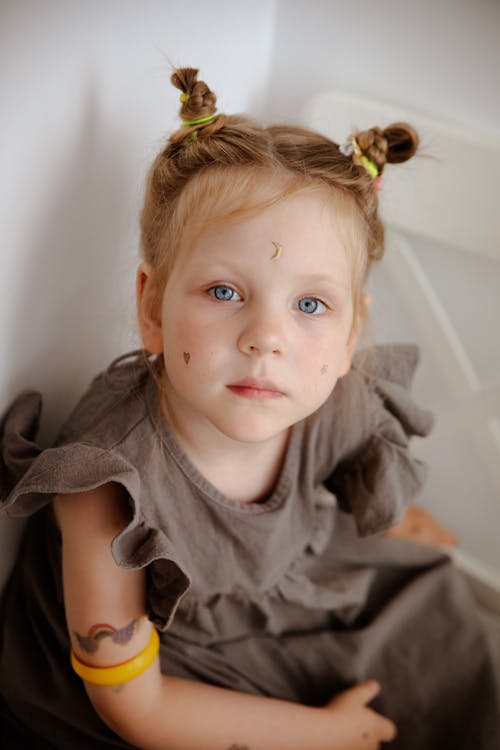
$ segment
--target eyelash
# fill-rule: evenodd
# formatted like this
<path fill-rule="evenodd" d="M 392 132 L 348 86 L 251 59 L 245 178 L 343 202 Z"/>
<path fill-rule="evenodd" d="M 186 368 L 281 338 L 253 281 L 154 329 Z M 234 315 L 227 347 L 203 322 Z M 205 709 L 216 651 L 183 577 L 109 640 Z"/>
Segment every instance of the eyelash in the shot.
<path fill-rule="evenodd" d="M 220 285 L 215 285 L 206 290 L 209 295 L 219 302 L 226 302 L 241 301 L 241 296 L 239 300 L 229 299 L 224 299 L 216 296 L 216 289 L 222 289 L 229 290 L 239 296 L 238 292 L 230 286 L 225 284 L 218 284 Z M 308 313 L 298 308 L 302 313 L 308 316 L 322 314 L 331 309 L 327 304 L 317 297 L 311 296 L 300 297 L 297 305 L 304 300 L 312 300 L 325 309 L 318 313 L 317 314 L 316 310 L 312 313 Z"/>

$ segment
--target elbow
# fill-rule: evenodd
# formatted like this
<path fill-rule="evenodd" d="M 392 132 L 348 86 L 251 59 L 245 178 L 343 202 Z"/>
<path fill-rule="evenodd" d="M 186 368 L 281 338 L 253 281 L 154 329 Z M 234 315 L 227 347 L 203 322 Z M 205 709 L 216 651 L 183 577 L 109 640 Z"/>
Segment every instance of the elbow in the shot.
<path fill-rule="evenodd" d="M 162 683 L 160 670 L 152 665 L 143 675 L 125 684 L 114 687 L 107 687 L 97 686 L 85 683 L 85 689 L 95 711 L 102 721 L 116 734 L 121 738 L 132 745 L 149 750 L 153 750 L 159 746 L 155 741 L 156 728 L 164 718 L 161 708 Z"/>
<path fill-rule="evenodd" d="M 114 707 L 110 706 L 108 701 L 97 700 L 93 699 L 91 702 L 95 712 L 106 726 L 123 740 L 127 742 L 131 741 L 129 737 L 130 732 L 126 718 L 121 712 Z"/>
<path fill-rule="evenodd" d="M 94 710 L 104 724 L 122 739 L 131 743 L 131 733 L 134 722 L 133 718 L 135 709 L 130 707 L 129 702 L 125 695 L 125 700 L 119 700 L 121 691 L 125 689 L 123 685 L 116 688 L 97 688 L 84 682 L 86 691 Z"/>

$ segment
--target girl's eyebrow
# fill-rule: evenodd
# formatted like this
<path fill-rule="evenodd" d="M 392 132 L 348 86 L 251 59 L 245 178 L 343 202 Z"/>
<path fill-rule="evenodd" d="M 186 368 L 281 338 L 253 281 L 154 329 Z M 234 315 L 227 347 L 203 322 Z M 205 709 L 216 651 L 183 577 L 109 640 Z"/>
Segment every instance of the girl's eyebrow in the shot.
<path fill-rule="evenodd" d="M 203 273 L 214 273 L 212 272 L 232 273 L 239 270 L 237 264 L 231 262 L 231 260 L 224 260 L 212 259 L 207 261 L 205 266 L 201 269 Z"/>
<path fill-rule="evenodd" d="M 317 273 L 315 274 L 304 274 L 300 276 L 300 279 L 308 283 L 316 284 L 325 283 L 333 286 L 337 288 L 341 288 L 347 290 L 350 288 L 348 282 L 339 280 L 339 279 L 332 275 L 323 273 Z"/>

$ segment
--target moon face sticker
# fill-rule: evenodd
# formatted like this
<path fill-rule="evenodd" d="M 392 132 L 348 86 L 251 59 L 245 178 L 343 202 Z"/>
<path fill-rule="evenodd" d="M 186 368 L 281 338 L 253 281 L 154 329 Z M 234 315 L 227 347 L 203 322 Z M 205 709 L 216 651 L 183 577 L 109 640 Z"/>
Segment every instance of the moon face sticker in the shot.
<path fill-rule="evenodd" d="M 188 352 L 184 352 L 183 354 L 186 365 L 189 364 L 190 358 L 190 353 Z"/>
<path fill-rule="evenodd" d="M 273 244 L 275 248 L 275 252 L 271 258 L 271 260 L 275 260 L 279 258 L 281 254 L 282 250 L 282 246 L 279 242 L 272 241 L 272 245 Z"/>

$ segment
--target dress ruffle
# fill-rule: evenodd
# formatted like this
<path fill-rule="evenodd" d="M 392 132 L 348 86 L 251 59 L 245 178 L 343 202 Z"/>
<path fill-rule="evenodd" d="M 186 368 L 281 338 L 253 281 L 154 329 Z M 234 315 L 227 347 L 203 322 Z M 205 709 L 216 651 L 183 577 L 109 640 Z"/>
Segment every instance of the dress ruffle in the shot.
<path fill-rule="evenodd" d="M 427 475 L 427 468 L 422 462 L 408 455 L 404 446 L 395 442 L 386 435 L 379 435 L 372 438 L 359 456 L 339 466 L 326 485 L 336 496 L 342 509 L 353 514 L 360 536 L 366 536 L 384 531 L 398 523 L 402 518 L 409 504 L 421 488 Z"/>
<path fill-rule="evenodd" d="M 1 441 L 0 510 L 10 517 L 23 517 L 31 515 L 50 503 L 55 495 L 89 491 L 106 483 L 115 482 L 123 486 L 128 493 L 132 520 L 112 541 L 112 552 L 117 565 L 128 568 L 148 568 L 147 597 L 150 619 L 162 630 L 170 624 L 180 598 L 189 587 L 190 578 L 175 558 L 173 547 L 162 530 L 149 526 L 144 515 L 141 500 L 141 479 L 136 467 L 117 450 L 111 450 L 82 440 L 42 450 L 35 441 L 39 426 L 43 397 L 36 391 L 26 391 L 16 398 L 2 419 L 0 437 Z"/>
<path fill-rule="evenodd" d="M 0 501 L 8 496 L 11 490 L 26 472 L 41 452 L 41 450 L 35 442 L 39 427 L 42 404 L 42 397 L 40 393 L 33 391 L 26 391 L 16 398 L 4 416 L 0 425 Z"/>
<path fill-rule="evenodd" d="M 336 496 L 342 509 L 353 514 L 360 536 L 366 536 L 386 530 L 400 521 L 410 502 L 423 486 L 427 476 L 427 468 L 425 464 L 410 454 L 408 448 L 409 439 L 415 435 L 422 437 L 428 435 L 432 428 L 434 421 L 432 414 L 419 406 L 412 400 L 408 391 L 418 362 L 418 348 L 411 345 L 387 345 L 368 350 L 355 357 L 354 368 L 361 374 L 379 401 L 373 432 L 359 450 L 340 462 L 325 484 Z"/>
<path fill-rule="evenodd" d="M 10 516 L 14 517 L 31 515 L 51 501 L 55 494 L 72 493 L 90 490 L 110 481 L 119 481 L 131 493 L 137 494 L 139 490 L 139 480 L 137 471 L 128 461 L 117 453 L 82 441 L 41 450 L 33 440 L 33 434 L 39 419 L 41 407 L 41 396 L 35 392 L 27 392 L 16 400 L 6 415 L 2 456 L 2 485 L 2 509 Z"/>

